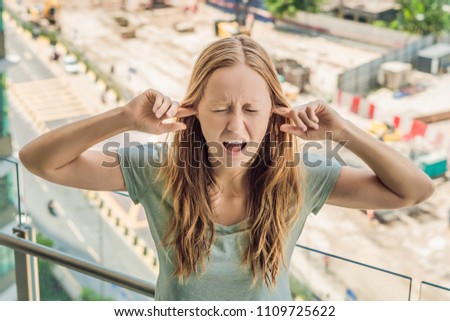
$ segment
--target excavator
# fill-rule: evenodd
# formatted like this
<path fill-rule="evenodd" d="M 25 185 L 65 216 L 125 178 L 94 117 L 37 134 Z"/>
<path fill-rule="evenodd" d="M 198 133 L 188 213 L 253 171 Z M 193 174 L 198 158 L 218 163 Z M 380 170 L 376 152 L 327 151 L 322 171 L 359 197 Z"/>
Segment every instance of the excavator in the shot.
<path fill-rule="evenodd" d="M 58 26 L 58 20 L 59 14 L 61 7 L 61 0 L 46 0 L 44 1 L 32 1 L 33 5 L 28 6 L 27 11 L 30 16 L 30 22 L 35 24 L 40 25 L 44 19 L 47 20 L 50 25 Z"/>
<path fill-rule="evenodd" d="M 254 22 L 255 18 L 254 14 L 249 11 L 248 1 L 244 1 L 244 6 L 241 5 L 241 1 L 237 0 L 237 3 L 235 7 L 235 18 L 231 20 L 215 20 L 215 33 L 217 37 L 223 38 L 233 36 L 240 34 L 251 36 L 252 29 Z"/>

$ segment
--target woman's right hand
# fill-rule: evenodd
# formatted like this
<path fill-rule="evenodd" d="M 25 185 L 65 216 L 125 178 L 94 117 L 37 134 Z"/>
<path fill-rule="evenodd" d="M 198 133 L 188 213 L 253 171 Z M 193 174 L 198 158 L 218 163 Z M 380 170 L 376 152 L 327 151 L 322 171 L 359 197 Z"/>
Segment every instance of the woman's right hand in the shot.
<path fill-rule="evenodd" d="M 132 130 L 136 130 L 157 135 L 185 129 L 186 127 L 184 123 L 175 121 L 173 122 L 162 122 L 166 119 L 176 117 L 176 118 L 189 117 L 197 114 L 196 110 L 192 108 L 179 108 L 178 102 L 172 100 L 158 91 L 153 89 L 149 89 L 144 92 L 133 99 L 125 106 L 125 108 L 130 119 Z"/>

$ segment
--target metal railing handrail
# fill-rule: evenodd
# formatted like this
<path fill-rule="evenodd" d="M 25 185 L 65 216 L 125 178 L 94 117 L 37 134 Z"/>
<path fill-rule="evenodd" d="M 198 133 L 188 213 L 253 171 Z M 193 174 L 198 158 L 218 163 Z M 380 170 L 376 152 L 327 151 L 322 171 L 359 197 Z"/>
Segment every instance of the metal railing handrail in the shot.
<path fill-rule="evenodd" d="M 408 276 L 398 273 L 377 267 L 350 259 L 338 256 L 338 255 L 333 254 L 325 252 L 305 246 L 299 244 L 295 244 L 296 247 L 300 248 L 323 255 L 338 259 L 344 261 L 357 265 L 370 269 L 389 274 L 408 280 L 409 284 L 408 295 L 408 301 L 411 301 L 412 283 L 412 278 Z"/>
<path fill-rule="evenodd" d="M 5 246 L 17 251 L 44 259 L 51 261 L 57 264 L 79 272 L 123 287 L 133 291 L 153 298 L 155 294 L 155 285 L 151 282 L 140 279 L 102 266 L 73 256 L 51 248 L 20 238 L 16 236 L 4 233 L 0 233 L 0 245 Z"/>
<path fill-rule="evenodd" d="M 450 288 L 449 288 L 435 284 L 430 282 L 424 281 L 423 280 L 420 284 L 419 296 L 419 300 L 421 300 L 422 292 L 422 286 L 424 285 L 439 289 L 441 290 L 450 292 Z"/>

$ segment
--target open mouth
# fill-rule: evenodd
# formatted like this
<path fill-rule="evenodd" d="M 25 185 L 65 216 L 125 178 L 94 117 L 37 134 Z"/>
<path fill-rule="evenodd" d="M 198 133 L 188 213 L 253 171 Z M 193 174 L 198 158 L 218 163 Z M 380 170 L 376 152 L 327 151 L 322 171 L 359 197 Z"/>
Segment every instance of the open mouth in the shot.
<path fill-rule="evenodd" d="M 237 153 L 243 150 L 247 144 L 247 142 L 239 141 L 224 141 L 223 144 L 226 150 L 232 153 Z"/>

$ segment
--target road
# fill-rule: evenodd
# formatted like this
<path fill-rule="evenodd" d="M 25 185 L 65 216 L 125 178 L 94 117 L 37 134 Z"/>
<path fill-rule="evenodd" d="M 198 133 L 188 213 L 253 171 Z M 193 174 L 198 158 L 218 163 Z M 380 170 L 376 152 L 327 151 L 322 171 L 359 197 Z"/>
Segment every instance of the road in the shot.
<path fill-rule="evenodd" d="M 23 199 L 33 224 L 39 232 L 49 236 L 55 243 L 55 248 L 84 259 L 99 263 L 109 268 L 147 280 L 155 281 L 156 277 L 115 230 L 105 223 L 99 213 L 98 208 L 94 208 L 85 197 L 80 190 L 68 188 L 47 182 L 31 174 L 27 170 L 22 170 Z M 8 79 L 12 85 L 30 83 L 55 78 L 55 74 L 49 69 L 15 31 L 7 26 L 6 31 L 6 41 L 7 52 L 19 55 L 22 61 L 8 70 Z M 12 135 L 15 153 L 25 144 L 38 135 L 37 130 L 29 118 L 18 105 L 14 103 L 14 99 L 10 99 L 9 103 Z M 107 296 L 112 296 L 116 299 L 122 299 L 141 300 L 146 298 L 138 294 L 104 283 L 92 278 L 73 272 L 72 274 L 77 283 L 90 287 Z M 56 217 L 50 215 L 47 208 L 47 202 L 51 199 L 57 200 L 63 211 Z M 60 120 L 56 122 L 50 122 L 53 128 L 69 120 Z M 78 78 L 85 77 L 79 74 Z"/>

